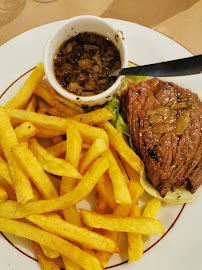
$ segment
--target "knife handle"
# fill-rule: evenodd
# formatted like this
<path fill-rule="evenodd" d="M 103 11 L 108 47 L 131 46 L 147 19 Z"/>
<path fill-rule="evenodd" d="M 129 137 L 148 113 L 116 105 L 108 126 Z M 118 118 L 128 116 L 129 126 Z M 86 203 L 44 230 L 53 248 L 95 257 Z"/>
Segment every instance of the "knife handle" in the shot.
<path fill-rule="evenodd" d="M 178 76 L 196 74 L 201 72 L 202 70 L 202 55 L 196 55 L 198 56 L 194 56 L 186 58 L 180 59 L 164 62 L 152 64 L 141 66 L 133 67 L 129 68 L 125 68 L 120 71 L 119 75 L 129 75 L 150 76 L 164 76 L 162 77 L 171 76 Z"/>

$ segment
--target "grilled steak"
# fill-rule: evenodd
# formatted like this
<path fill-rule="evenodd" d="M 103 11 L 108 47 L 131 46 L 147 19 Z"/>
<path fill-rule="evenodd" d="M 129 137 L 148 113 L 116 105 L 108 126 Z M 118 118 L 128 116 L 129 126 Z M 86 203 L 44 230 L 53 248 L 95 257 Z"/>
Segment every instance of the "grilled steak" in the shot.
<path fill-rule="evenodd" d="M 141 82 L 136 85 L 131 86 L 122 93 L 120 98 L 122 106 L 137 152 L 144 162 L 147 176 L 148 179 L 159 192 L 163 198 L 169 190 L 173 191 L 178 187 L 183 186 L 193 194 L 202 182 L 202 104 L 197 95 L 186 89 L 184 89 L 173 83 L 161 81 L 157 77 L 153 79 Z"/>

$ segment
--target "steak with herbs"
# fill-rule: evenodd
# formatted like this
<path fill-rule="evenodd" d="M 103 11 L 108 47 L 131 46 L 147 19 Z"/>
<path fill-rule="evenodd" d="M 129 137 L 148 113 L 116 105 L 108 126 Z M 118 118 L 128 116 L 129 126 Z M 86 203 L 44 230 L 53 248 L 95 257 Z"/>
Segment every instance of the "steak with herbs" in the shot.
<path fill-rule="evenodd" d="M 173 191 L 178 187 L 183 186 L 193 194 L 202 182 L 202 103 L 199 98 L 198 95 L 171 82 L 162 81 L 157 78 L 150 79 L 131 86 L 122 93 L 120 99 L 123 111 L 127 120 L 127 124 L 131 133 L 136 150 L 139 155 L 145 164 L 147 178 L 160 193 L 163 198 L 169 190 Z"/>

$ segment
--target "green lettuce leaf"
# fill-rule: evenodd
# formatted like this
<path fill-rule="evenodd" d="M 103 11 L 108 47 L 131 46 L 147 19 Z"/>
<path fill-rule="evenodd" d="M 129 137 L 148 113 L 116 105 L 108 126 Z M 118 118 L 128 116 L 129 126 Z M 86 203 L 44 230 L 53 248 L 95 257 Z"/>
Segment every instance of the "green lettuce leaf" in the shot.
<path fill-rule="evenodd" d="M 117 95 L 114 95 L 111 101 L 106 103 L 105 106 L 107 108 L 113 112 L 114 116 L 114 117 L 111 121 L 111 123 L 115 128 L 121 132 L 122 132 L 131 148 L 133 148 L 132 139 L 125 119 L 120 105 L 119 96 L 120 96 L 122 91 L 123 91 L 129 86 L 133 84 L 136 84 L 143 80 L 146 81 L 147 79 L 147 77 L 143 76 L 126 76 L 123 81 L 121 85 L 116 94 Z M 135 65 L 129 62 L 128 66 L 130 67 L 135 66 Z"/>

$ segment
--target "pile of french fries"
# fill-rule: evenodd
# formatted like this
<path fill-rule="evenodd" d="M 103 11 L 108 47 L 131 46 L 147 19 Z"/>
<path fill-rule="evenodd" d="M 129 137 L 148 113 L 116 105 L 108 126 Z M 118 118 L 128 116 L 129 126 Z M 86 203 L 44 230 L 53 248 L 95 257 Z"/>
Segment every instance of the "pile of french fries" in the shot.
<path fill-rule="evenodd" d="M 0 108 L 0 231 L 9 233 L 32 240 L 34 249 L 42 269 L 60 269 L 57 258 L 62 257 L 65 269 L 76 270 L 82 269 L 91 270 L 99 270 L 105 268 L 113 254 L 121 252 L 118 242 L 119 232 L 125 232 L 128 236 L 128 250 L 129 262 L 138 260 L 143 255 L 143 244 L 142 235 L 163 234 L 164 229 L 161 223 L 155 218 L 160 206 L 160 201 L 156 199 L 150 199 L 141 214 L 138 200 L 144 191 L 139 182 L 143 164 L 139 157 L 131 150 L 120 133 L 109 122 L 113 117 L 112 112 L 103 108 L 87 113 L 80 107 L 60 97 L 48 84 L 43 82 L 44 73 L 43 64 L 39 63 L 17 95 L 4 106 Z M 83 209 L 78 210 L 76 204 L 86 198 L 94 188 L 97 192 L 97 199 L 94 212 Z"/>

